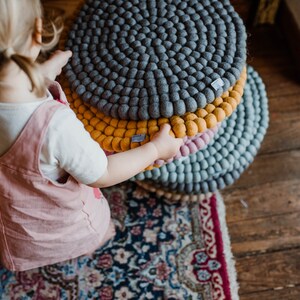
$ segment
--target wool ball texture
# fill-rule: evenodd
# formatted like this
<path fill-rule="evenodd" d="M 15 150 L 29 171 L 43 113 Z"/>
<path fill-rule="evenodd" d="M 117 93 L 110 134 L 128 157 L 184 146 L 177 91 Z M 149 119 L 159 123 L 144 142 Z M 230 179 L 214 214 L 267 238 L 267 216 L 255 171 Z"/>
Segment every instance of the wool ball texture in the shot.
<path fill-rule="evenodd" d="M 66 75 L 73 89 L 80 95 L 85 95 L 82 99 L 113 118 L 137 120 L 146 120 L 174 115 L 182 116 L 187 112 L 193 112 L 212 102 L 223 93 L 239 79 L 246 60 L 246 32 L 242 20 L 234 10 L 229 1 L 203 0 L 152 1 L 140 0 L 105 0 L 101 1 L 87 0 L 80 10 L 69 32 L 65 47 L 73 51 L 73 56 L 66 69 Z M 219 78 L 224 85 L 216 88 L 212 83 Z M 138 97 L 138 101 L 132 102 L 132 97 Z M 121 103 L 120 96 L 126 96 Z M 87 90 L 93 95 L 85 94 Z"/>
<path fill-rule="evenodd" d="M 133 180 L 140 181 L 146 180 L 153 187 L 160 188 L 177 193 L 189 193 L 193 194 L 213 192 L 226 186 L 233 184 L 250 164 L 256 155 L 267 129 L 269 120 L 268 103 L 265 87 L 261 78 L 258 74 L 252 67 L 248 66 L 247 80 L 243 97 L 235 112 L 227 119 L 223 121 L 216 135 L 210 144 L 206 148 L 189 155 L 184 159 L 175 160 L 158 169 L 154 172 L 148 170 L 147 178 L 143 172 L 134 177 Z"/>

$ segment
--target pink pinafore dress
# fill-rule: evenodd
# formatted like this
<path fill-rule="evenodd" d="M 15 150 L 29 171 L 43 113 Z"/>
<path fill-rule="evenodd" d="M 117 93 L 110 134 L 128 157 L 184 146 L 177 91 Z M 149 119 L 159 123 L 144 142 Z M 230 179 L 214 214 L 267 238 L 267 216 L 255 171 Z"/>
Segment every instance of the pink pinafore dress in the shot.
<path fill-rule="evenodd" d="M 58 183 L 45 178 L 40 171 L 39 158 L 42 145 L 49 124 L 54 113 L 60 109 L 70 109 L 65 105 L 53 100 L 48 100 L 41 104 L 34 112 L 21 133 L 9 150 L 0 158 L 0 263 L 8 269 L 15 271 L 21 271 L 59 262 L 80 256 L 94 250 L 99 246 L 109 227 L 110 219 L 110 211 L 108 203 L 99 190 L 79 183 L 70 175 L 65 183 Z"/>

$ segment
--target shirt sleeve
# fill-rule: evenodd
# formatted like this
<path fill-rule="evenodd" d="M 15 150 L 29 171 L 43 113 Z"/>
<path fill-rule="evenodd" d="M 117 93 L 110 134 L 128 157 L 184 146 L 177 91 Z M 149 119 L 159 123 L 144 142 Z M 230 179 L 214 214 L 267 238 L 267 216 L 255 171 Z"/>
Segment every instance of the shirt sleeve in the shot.
<path fill-rule="evenodd" d="M 47 144 L 48 152 L 47 157 L 48 155 L 51 164 L 57 164 L 59 168 L 63 169 L 78 181 L 84 184 L 90 184 L 98 180 L 103 175 L 107 168 L 107 158 L 104 152 L 96 141 L 94 141 L 90 135 L 85 129 L 82 122 L 78 120 L 74 112 L 70 108 L 66 107 L 65 109 L 59 110 L 55 113 L 50 123 L 46 138 L 45 144 Z"/>

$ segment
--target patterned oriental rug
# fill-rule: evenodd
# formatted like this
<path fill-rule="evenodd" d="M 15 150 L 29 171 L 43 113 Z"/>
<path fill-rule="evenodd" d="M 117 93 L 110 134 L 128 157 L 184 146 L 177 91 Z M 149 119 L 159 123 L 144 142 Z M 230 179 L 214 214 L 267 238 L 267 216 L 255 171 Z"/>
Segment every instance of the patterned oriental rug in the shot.
<path fill-rule="evenodd" d="M 110 203 L 113 217 L 117 226 L 117 233 L 114 239 L 91 255 L 49 266 L 15 274 L 0 267 L 0 299 L 7 299 L 99 299 L 103 300 L 118 299 L 163 299 L 234 300 L 238 299 L 236 275 L 225 218 L 225 210 L 222 198 L 218 193 L 212 194 L 208 197 L 202 197 L 192 202 L 171 202 L 163 197 L 159 198 L 153 193 L 147 192 L 132 182 L 102 190 Z"/>

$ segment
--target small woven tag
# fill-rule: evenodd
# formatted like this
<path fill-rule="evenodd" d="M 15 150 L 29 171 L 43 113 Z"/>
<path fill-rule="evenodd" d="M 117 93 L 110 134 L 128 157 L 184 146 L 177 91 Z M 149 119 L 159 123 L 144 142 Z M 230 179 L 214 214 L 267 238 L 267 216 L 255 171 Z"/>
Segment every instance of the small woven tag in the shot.
<path fill-rule="evenodd" d="M 219 78 L 215 80 L 211 83 L 211 85 L 214 89 L 214 90 L 218 91 L 217 90 L 224 86 L 224 83 L 222 79 L 220 78 Z"/>
<path fill-rule="evenodd" d="M 131 141 L 132 142 L 141 142 L 145 140 L 146 135 L 144 134 L 139 134 L 132 136 Z"/>

